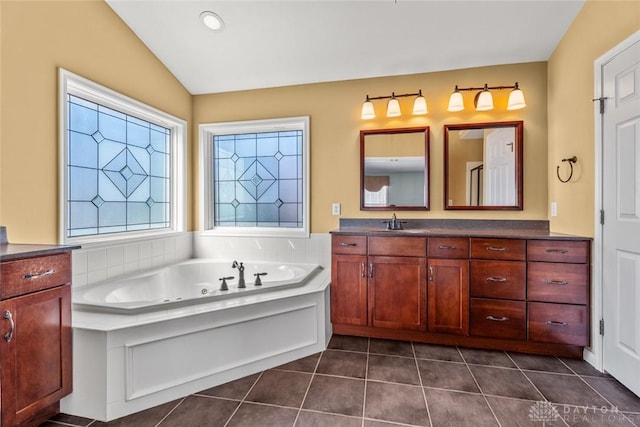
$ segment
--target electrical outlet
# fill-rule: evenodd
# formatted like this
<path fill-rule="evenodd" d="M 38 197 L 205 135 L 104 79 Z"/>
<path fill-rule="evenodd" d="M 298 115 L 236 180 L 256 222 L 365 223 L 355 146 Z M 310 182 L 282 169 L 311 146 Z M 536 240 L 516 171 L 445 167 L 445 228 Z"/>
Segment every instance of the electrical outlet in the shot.
<path fill-rule="evenodd" d="M 557 204 L 556 202 L 552 202 L 551 205 L 551 215 L 552 217 L 556 217 L 557 215 Z"/>
<path fill-rule="evenodd" d="M 332 215 L 337 216 L 335 215 L 340 215 L 341 211 L 341 207 L 340 203 L 333 203 L 332 206 Z"/>

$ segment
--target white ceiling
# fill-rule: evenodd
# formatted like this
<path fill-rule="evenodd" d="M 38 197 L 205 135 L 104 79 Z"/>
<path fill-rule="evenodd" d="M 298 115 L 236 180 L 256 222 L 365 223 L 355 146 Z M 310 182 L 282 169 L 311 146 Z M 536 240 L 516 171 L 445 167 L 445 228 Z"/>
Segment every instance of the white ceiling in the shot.
<path fill-rule="evenodd" d="M 311 83 L 439 71 L 491 65 L 547 60 L 583 4 L 584 0 L 507 0 L 497 1 L 475 0 L 435 0 L 321 1 L 299 0 L 276 1 L 106 0 L 111 7 L 192 94 L 213 93 Z M 219 33 L 206 29 L 198 17 L 205 10 L 213 11 L 224 19 L 226 28 Z"/>

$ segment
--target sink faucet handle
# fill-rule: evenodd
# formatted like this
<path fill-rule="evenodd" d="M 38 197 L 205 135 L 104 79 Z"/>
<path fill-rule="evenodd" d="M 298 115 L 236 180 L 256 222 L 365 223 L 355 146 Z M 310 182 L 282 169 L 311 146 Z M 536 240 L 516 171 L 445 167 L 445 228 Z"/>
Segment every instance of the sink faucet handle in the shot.
<path fill-rule="evenodd" d="M 222 282 L 220 288 L 221 291 L 225 291 L 229 290 L 228 286 L 226 281 L 234 279 L 234 277 L 232 276 L 226 276 L 228 277 L 223 277 L 218 280 Z"/>
<path fill-rule="evenodd" d="M 262 285 L 261 276 L 267 275 L 269 273 L 265 272 L 260 272 L 262 273 L 255 273 L 254 276 L 256 277 L 255 281 L 254 286 L 260 286 Z"/>

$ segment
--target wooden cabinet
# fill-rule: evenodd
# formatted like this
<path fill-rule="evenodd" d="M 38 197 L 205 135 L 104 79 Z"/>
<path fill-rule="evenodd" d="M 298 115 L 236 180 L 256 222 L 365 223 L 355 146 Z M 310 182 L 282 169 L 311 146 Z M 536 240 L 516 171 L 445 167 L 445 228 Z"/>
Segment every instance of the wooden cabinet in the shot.
<path fill-rule="evenodd" d="M 589 342 L 590 243 L 588 239 L 576 240 L 537 238 L 417 235 L 400 233 L 389 235 L 376 233 L 357 235 L 333 234 L 331 300 L 334 332 L 383 338 L 392 338 L 425 342 L 578 357 Z"/>
<path fill-rule="evenodd" d="M 26 426 L 36 425 L 59 411 L 59 400 L 71 392 L 72 382 L 71 281 L 70 252 L 60 254 L 0 262 L 0 281 L 2 300 L 0 304 L 1 327 L 0 332 L 0 361 L 1 367 L 0 388 L 1 418 L 3 426 Z"/>
<path fill-rule="evenodd" d="M 469 328 L 469 314 L 468 310 L 469 304 L 469 261 L 461 259 L 429 259 L 428 268 L 428 331 L 462 335 L 468 334 Z"/>
<path fill-rule="evenodd" d="M 589 312 L 588 308 L 590 283 L 589 264 L 590 258 L 589 243 L 584 241 L 559 241 L 537 240 L 527 242 L 527 288 L 529 341 L 558 343 L 581 346 L 589 346 Z"/>
<path fill-rule="evenodd" d="M 373 237 L 345 235 L 333 235 L 332 242 L 331 320 L 335 324 L 358 325 L 369 325 L 380 328 L 419 330 L 426 330 L 426 239 L 421 237 Z"/>

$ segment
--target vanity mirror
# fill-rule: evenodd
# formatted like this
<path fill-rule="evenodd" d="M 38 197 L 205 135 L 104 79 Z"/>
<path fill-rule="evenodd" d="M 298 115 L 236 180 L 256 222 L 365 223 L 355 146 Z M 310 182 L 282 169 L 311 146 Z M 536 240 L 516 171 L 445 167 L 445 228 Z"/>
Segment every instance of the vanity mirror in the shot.
<path fill-rule="evenodd" d="M 444 125 L 444 137 L 445 209 L 452 210 L 523 210 L 523 122 L 519 121 L 487 123 Z"/>
<path fill-rule="evenodd" d="M 429 210 L 429 127 L 412 127 L 406 128 L 364 130 L 360 131 L 360 166 L 361 210 Z"/>

